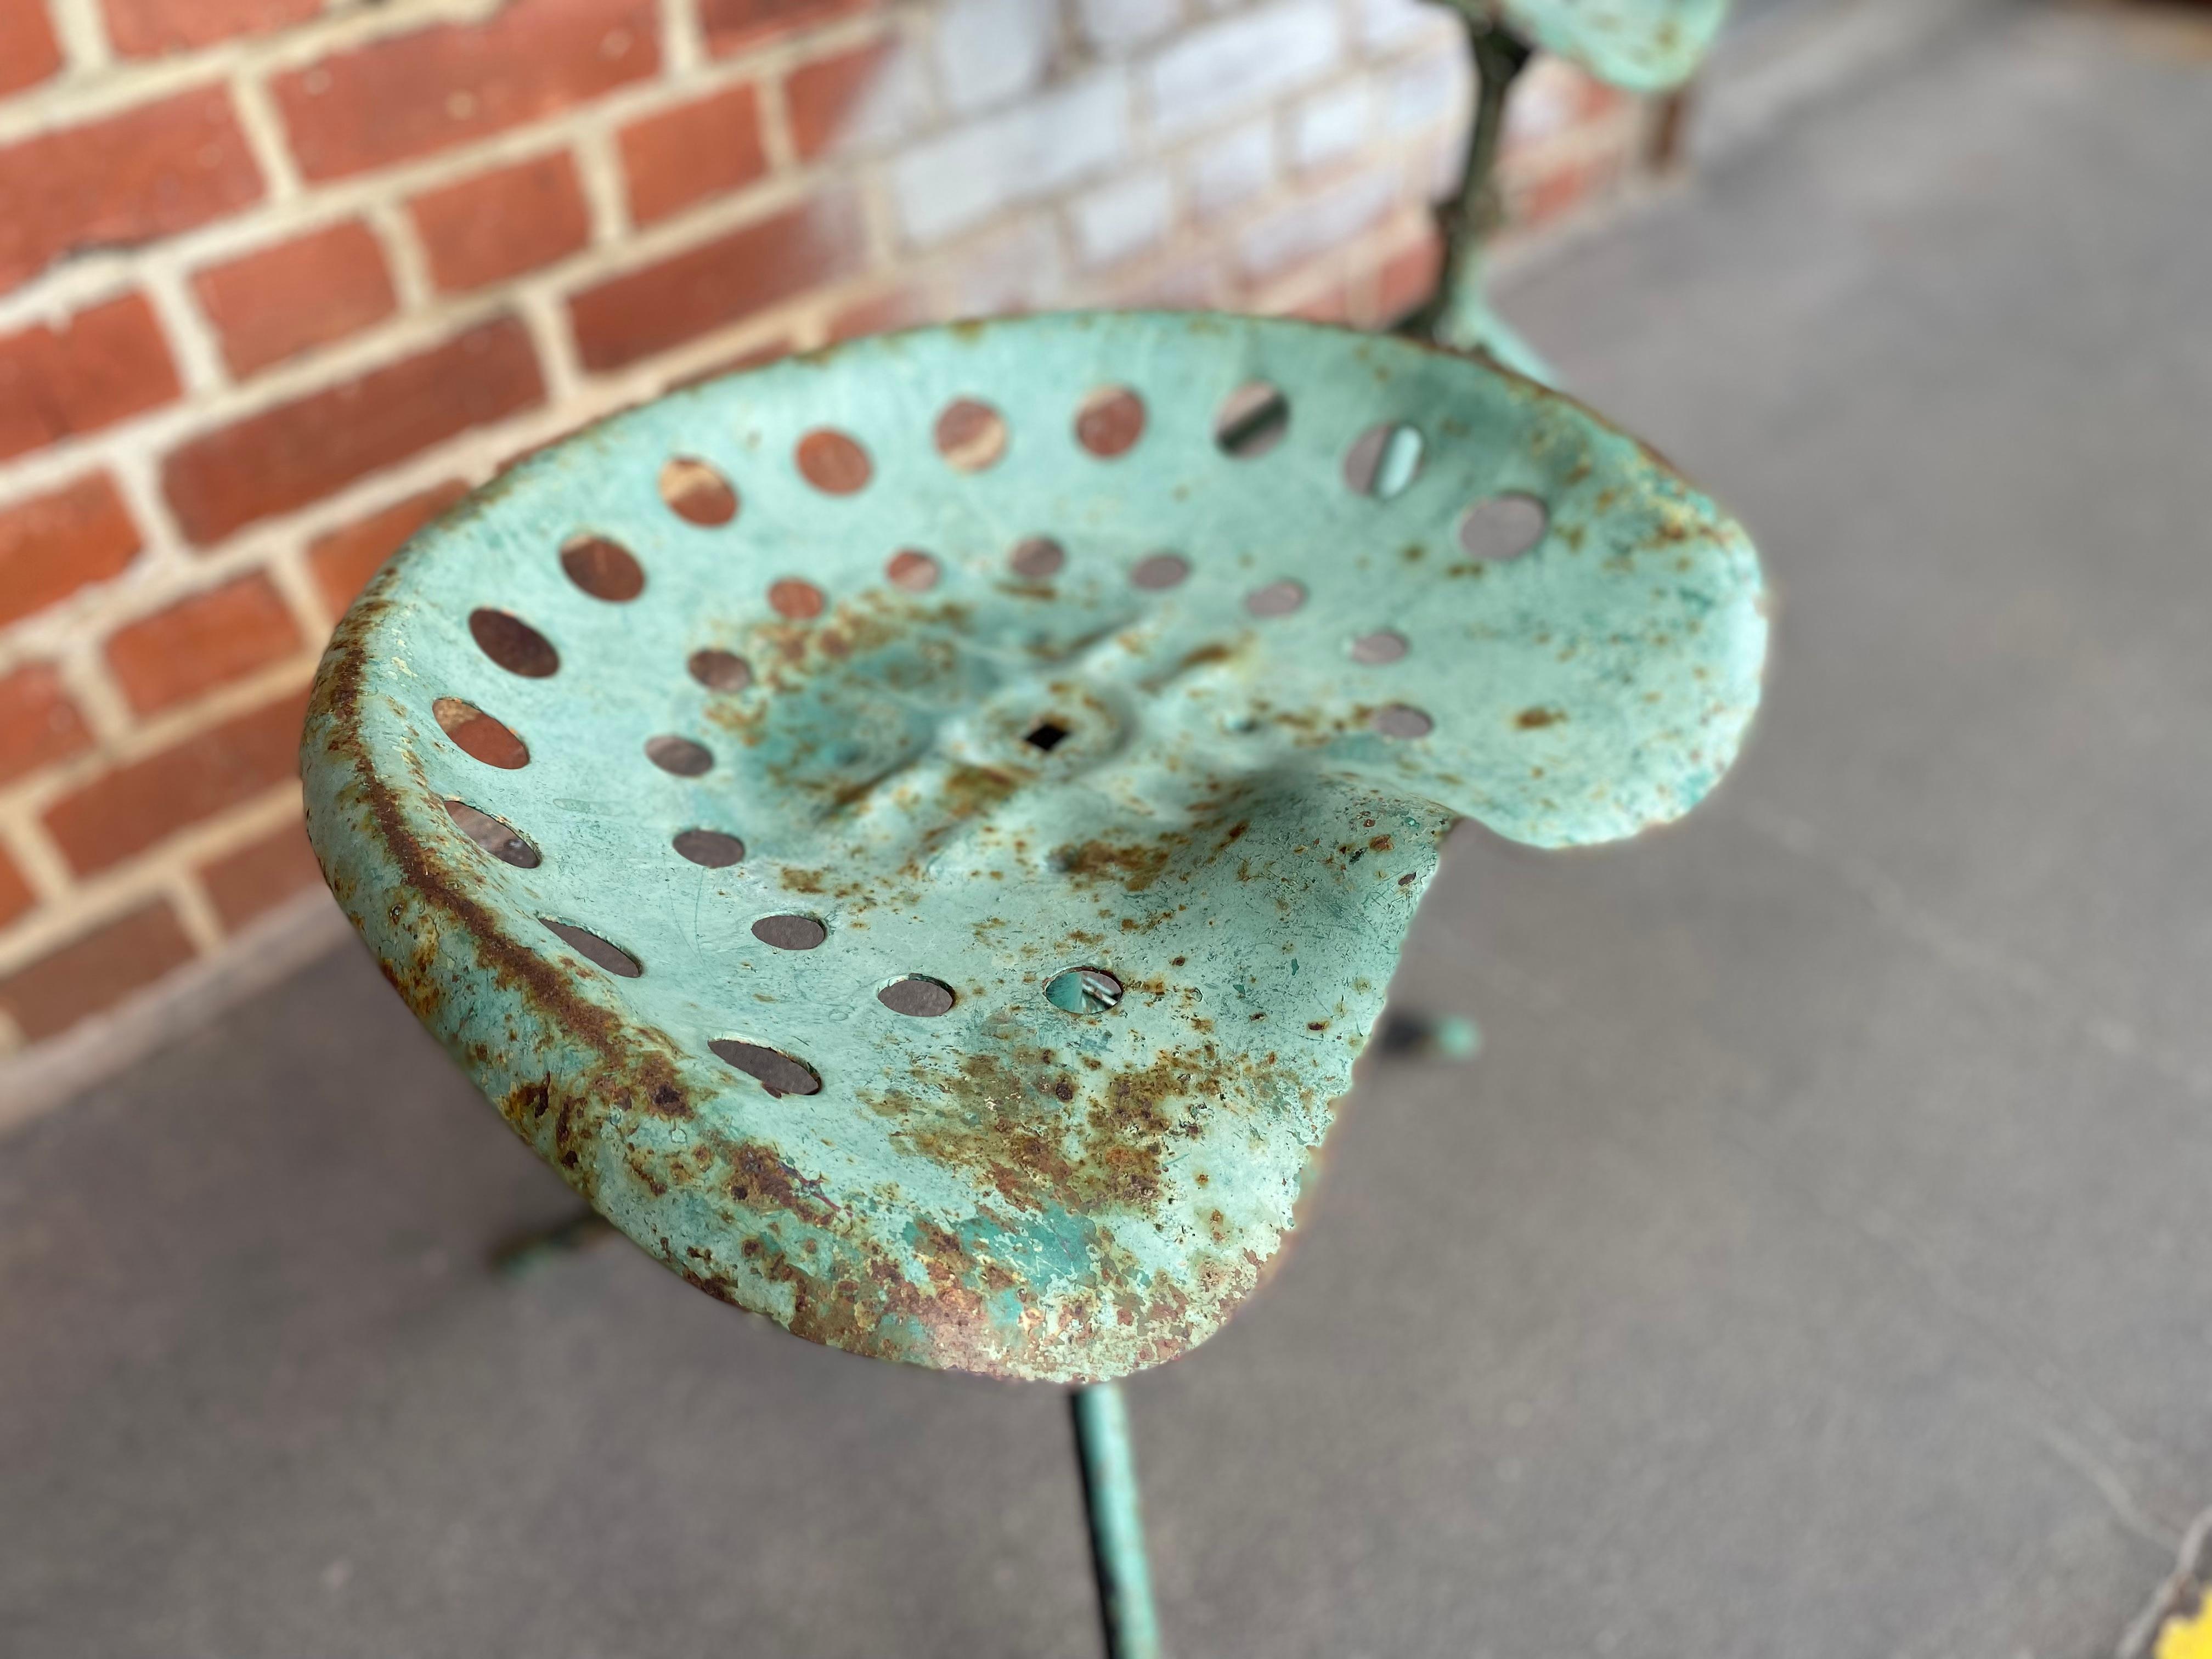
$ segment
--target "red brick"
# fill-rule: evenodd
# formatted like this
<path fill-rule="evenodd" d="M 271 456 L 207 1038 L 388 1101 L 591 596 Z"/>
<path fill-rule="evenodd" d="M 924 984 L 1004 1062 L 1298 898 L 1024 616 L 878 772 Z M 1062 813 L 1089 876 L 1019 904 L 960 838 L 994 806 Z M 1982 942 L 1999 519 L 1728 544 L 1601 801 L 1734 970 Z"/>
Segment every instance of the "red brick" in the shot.
<path fill-rule="evenodd" d="M 754 345 L 730 357 L 671 380 L 663 391 L 672 392 L 699 385 L 726 374 L 765 366 L 791 355 L 794 346 L 789 337 L 780 336 Z"/>
<path fill-rule="evenodd" d="M 0 0 L 0 94 L 15 91 L 47 79 L 61 66 L 61 55 L 42 0 Z"/>
<path fill-rule="evenodd" d="M 542 401 L 544 387 L 526 331 L 516 319 L 492 319 L 424 352 L 252 416 L 188 442 L 164 459 L 162 487 L 187 538 L 204 546 L 258 519 L 301 506 L 475 426 L 489 423 Z"/>
<path fill-rule="evenodd" d="M 405 498 L 364 519 L 315 539 L 308 550 L 309 566 L 333 617 L 342 613 L 374 573 L 421 526 L 467 492 L 466 483 L 454 478 Z"/>
<path fill-rule="evenodd" d="M 4 928 L 34 907 L 36 898 L 27 880 L 3 848 L 0 848 L 0 928 Z"/>
<path fill-rule="evenodd" d="M 1389 327 L 1427 301 L 1433 293 L 1442 272 L 1443 246 L 1440 237 L 1431 227 L 1419 240 L 1390 256 L 1376 272 L 1374 324 Z"/>
<path fill-rule="evenodd" d="M 41 766 L 80 752 L 91 744 L 90 735 L 52 664 L 29 663 L 0 677 L 0 784 L 7 783 Z"/>
<path fill-rule="evenodd" d="M 887 68 L 894 49 L 888 42 L 879 42 L 802 65 L 786 79 L 786 94 L 789 123 L 797 155 L 803 161 L 811 161 L 830 149 L 860 113 L 865 98 Z"/>
<path fill-rule="evenodd" d="M 140 57 L 198 47 L 238 35 L 262 33 L 316 16 L 323 9 L 323 0 L 104 0 L 109 37 L 118 55 Z"/>
<path fill-rule="evenodd" d="M 382 250 L 365 223 L 352 219 L 194 273 L 192 289 L 217 336 L 231 374 L 240 377 L 360 331 L 392 313 L 394 293 Z"/>
<path fill-rule="evenodd" d="M 701 201 L 732 191 L 763 176 L 769 167 L 760 127 L 757 89 L 747 83 L 635 122 L 621 131 L 618 142 L 633 220 L 641 225 L 657 222 Z"/>
<path fill-rule="evenodd" d="M 58 327 L 41 324 L 0 338 L 0 459 L 79 434 L 90 432 L 174 398 L 179 392 L 179 381 L 155 313 L 143 295 L 133 294 L 77 312 Z"/>
<path fill-rule="evenodd" d="M 223 88 L 207 87 L 169 97 L 109 117 L 0 147 L 0 200 L 9 204 L 0 218 L 0 290 L 14 287 L 69 252 L 94 246 L 128 246 L 172 234 L 225 216 L 261 198 L 263 184 Z"/>
<path fill-rule="evenodd" d="M 191 960 L 195 952 L 167 901 L 160 899 L 105 925 L 0 980 L 0 1007 L 10 1014 L 26 1038 L 34 1042 L 55 1036 L 152 984 Z"/>
<path fill-rule="evenodd" d="M 294 819 L 280 830 L 202 866 L 198 872 L 226 932 L 235 933 L 250 921 L 301 891 L 320 884 L 320 872 L 301 822 Z"/>
<path fill-rule="evenodd" d="M 472 289 L 552 262 L 586 246 L 590 235 L 589 217 L 571 155 L 564 150 L 485 173 L 415 197 L 409 204 L 417 233 L 424 242 L 435 285 L 447 293 Z"/>
<path fill-rule="evenodd" d="M 1281 314 L 1310 321 L 1340 325 L 1347 321 L 1351 313 L 1351 301 L 1346 283 L 1339 280 L 1330 282 L 1322 289 L 1284 310 Z"/>
<path fill-rule="evenodd" d="M 710 53 L 723 57 L 747 48 L 778 34 L 871 9 L 875 0 L 701 0 L 700 16 Z"/>
<path fill-rule="evenodd" d="M 482 23 L 444 24 L 370 43 L 275 78 L 271 86 L 301 170 L 310 179 L 328 179 L 383 167 L 532 121 L 659 71 L 658 21 L 653 0 L 514 0 Z"/>
<path fill-rule="evenodd" d="M 116 630 L 103 647 L 107 663 L 133 709 L 143 715 L 157 712 L 250 673 L 297 650 L 302 642 L 299 630 L 269 577 L 257 571 L 183 600 Z"/>
<path fill-rule="evenodd" d="M 108 475 L 98 473 L 85 476 L 51 493 L 0 507 L 0 626 L 56 603 L 82 586 L 117 574 L 129 564 L 143 545 L 136 526 Z"/>
<path fill-rule="evenodd" d="M 81 876 L 101 871 L 152 847 L 170 835 L 294 778 L 306 701 L 305 686 L 136 762 L 108 771 L 54 802 L 43 820 L 73 869 Z"/>
<path fill-rule="evenodd" d="M 582 362 L 592 370 L 612 369 L 724 325 L 859 268 L 863 243 L 859 215 L 849 196 L 824 196 L 649 266 L 612 278 L 572 298 L 570 310 Z"/>
<path fill-rule="evenodd" d="M 892 331 L 925 320 L 927 312 L 921 293 L 909 288 L 895 289 L 848 304 L 832 316 L 827 326 L 828 341 L 832 343 L 855 337 Z"/>
<path fill-rule="evenodd" d="M 1516 229 L 1532 228 L 1554 221 L 1595 200 L 1613 186 L 1620 172 L 1620 157 L 1608 155 L 1557 166 L 1544 172 L 1512 181 L 1507 186 L 1510 225 Z"/>

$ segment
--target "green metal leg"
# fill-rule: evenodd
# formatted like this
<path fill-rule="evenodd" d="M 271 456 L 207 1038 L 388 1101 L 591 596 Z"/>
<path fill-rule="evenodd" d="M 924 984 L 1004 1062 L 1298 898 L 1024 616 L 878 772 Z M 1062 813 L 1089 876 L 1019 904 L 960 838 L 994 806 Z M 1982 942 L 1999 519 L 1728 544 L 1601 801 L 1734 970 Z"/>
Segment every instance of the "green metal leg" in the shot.
<path fill-rule="evenodd" d="M 1160 1659 L 1163 1653 L 1149 1576 L 1134 1462 L 1125 1401 L 1118 1385 L 1111 1382 L 1076 1389 L 1071 1396 L 1084 1478 L 1103 1615 L 1110 1659 Z"/>

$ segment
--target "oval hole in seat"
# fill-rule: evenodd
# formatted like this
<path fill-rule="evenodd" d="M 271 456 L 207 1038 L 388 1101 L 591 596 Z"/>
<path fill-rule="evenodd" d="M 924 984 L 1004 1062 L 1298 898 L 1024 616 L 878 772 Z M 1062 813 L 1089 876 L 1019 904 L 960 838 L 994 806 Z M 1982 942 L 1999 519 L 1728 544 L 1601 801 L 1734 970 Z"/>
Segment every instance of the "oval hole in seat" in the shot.
<path fill-rule="evenodd" d="M 709 1050 L 732 1067 L 755 1079 L 771 1097 L 815 1095 L 822 1089 L 818 1075 L 803 1062 L 775 1048 L 738 1039 L 728 1038 L 710 1041 Z"/>
<path fill-rule="evenodd" d="M 471 635 L 483 653 L 501 668 L 526 678 L 548 678 L 558 671 L 560 661 L 558 653 L 550 641 L 531 624 L 508 611 L 482 606 L 471 612 L 467 622 Z"/>
<path fill-rule="evenodd" d="M 641 963 L 628 952 L 597 933 L 576 925 L 540 916 L 541 924 L 567 945 L 599 966 L 622 977 L 635 978 L 641 975 Z"/>
<path fill-rule="evenodd" d="M 472 704 L 456 697 L 446 696 L 434 700 L 432 711 L 439 726 L 458 747 L 481 763 L 504 769 L 517 769 L 529 763 L 530 753 L 523 740 L 502 722 Z"/>

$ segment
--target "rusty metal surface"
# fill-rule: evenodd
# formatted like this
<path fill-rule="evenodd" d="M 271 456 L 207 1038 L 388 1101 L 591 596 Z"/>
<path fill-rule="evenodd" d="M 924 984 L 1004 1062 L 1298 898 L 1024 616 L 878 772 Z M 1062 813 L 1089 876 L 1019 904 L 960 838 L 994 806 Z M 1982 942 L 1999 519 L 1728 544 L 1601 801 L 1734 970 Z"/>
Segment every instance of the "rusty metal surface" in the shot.
<path fill-rule="evenodd" d="M 320 671 L 302 750 L 310 834 L 329 882 L 392 983 L 521 1135 L 617 1226 L 692 1283 L 821 1343 L 888 1358 L 1030 1379 L 1103 1379 L 1170 1358 L 1216 1330 L 1279 1251 L 1449 825 L 1462 814 L 1540 847 L 1619 838 L 1686 811 L 1733 759 L 1756 703 L 1766 630 L 1758 562 L 1741 531 L 1652 453 L 1571 401 L 1487 365 L 1407 343 L 1297 323 L 1207 316 L 1069 314 L 886 336 L 691 389 L 614 418 L 523 462 L 421 534 L 374 580 L 340 626 Z M 1280 389 L 1279 409 L 1234 393 L 1258 381 Z"/>

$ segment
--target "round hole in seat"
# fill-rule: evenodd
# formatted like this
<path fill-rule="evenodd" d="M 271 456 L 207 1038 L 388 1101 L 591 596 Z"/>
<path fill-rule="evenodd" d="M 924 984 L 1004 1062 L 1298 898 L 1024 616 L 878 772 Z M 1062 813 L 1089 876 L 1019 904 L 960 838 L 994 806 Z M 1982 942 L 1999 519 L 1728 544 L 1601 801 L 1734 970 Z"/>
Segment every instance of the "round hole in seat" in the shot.
<path fill-rule="evenodd" d="M 514 867 L 527 869 L 538 867 L 542 860 L 538 850 L 513 826 L 461 800 L 448 798 L 442 802 L 452 821 L 479 848 Z"/>
<path fill-rule="evenodd" d="M 1249 614 L 1261 619 L 1272 619 L 1289 615 L 1302 608 L 1307 597 L 1305 588 L 1295 580 L 1284 580 L 1270 583 L 1253 590 L 1245 596 L 1244 605 Z"/>
<path fill-rule="evenodd" d="M 548 678 L 558 671 L 560 660 L 556 649 L 533 626 L 508 611 L 482 606 L 471 613 L 467 623 L 472 637 L 483 653 L 502 669 L 523 678 Z"/>
<path fill-rule="evenodd" d="M 619 543 L 605 536 L 586 532 L 571 538 L 562 548 L 561 567 L 574 586 L 590 596 L 612 604 L 635 599 L 645 588 L 645 571 L 632 554 Z"/>
<path fill-rule="evenodd" d="M 1349 648 L 1353 661 L 1368 665 L 1381 665 L 1395 662 L 1404 658 L 1409 648 L 1408 642 L 1403 635 L 1394 630 L 1382 629 L 1362 635 L 1352 641 Z"/>
<path fill-rule="evenodd" d="M 1174 552 L 1158 552 L 1144 557 L 1131 569 L 1130 579 L 1132 585 L 1141 590 L 1161 591 L 1176 586 L 1188 578 L 1191 568 L 1188 560 Z"/>
<path fill-rule="evenodd" d="M 1471 557 L 1495 562 L 1516 559 L 1536 546 L 1545 534 L 1548 520 L 1547 510 L 1538 498 L 1522 492 L 1507 492 L 1485 498 L 1469 507 L 1461 519 L 1457 532 L 1458 544 Z"/>
<path fill-rule="evenodd" d="M 869 483 L 873 471 L 866 449 L 848 434 L 825 427 L 811 431 L 799 440 L 794 453 L 799 470 L 807 482 L 827 495 L 844 495 L 857 493 Z"/>
<path fill-rule="evenodd" d="M 736 518 L 739 506 L 738 494 L 721 474 L 705 462 L 691 457 L 678 456 L 664 464 L 659 476 L 659 492 L 667 507 L 689 523 L 707 527 L 726 525 Z"/>
<path fill-rule="evenodd" d="M 1429 735 L 1434 728 L 1434 720 L 1425 711 L 1409 705 L 1392 704 L 1376 711 L 1370 720 L 1371 727 L 1380 734 L 1396 738 L 1419 738 Z"/>
<path fill-rule="evenodd" d="M 940 579 L 941 567 L 933 556 L 917 550 L 907 549 L 894 554 L 885 566 L 886 579 L 894 586 L 909 592 L 923 592 L 933 588 Z"/>
<path fill-rule="evenodd" d="M 1070 1014 L 1091 1015 L 1109 1012 L 1118 1005 L 1123 994 L 1123 985 L 1115 975 L 1093 966 L 1067 969 L 1049 978 L 1044 988 L 1045 999 L 1054 1007 Z"/>
<path fill-rule="evenodd" d="M 541 923 L 566 944 L 599 967 L 619 976 L 631 978 L 639 977 L 642 970 L 640 963 L 628 952 L 597 933 L 576 925 L 541 916 Z"/>
<path fill-rule="evenodd" d="M 1112 385 L 1097 387 L 1086 397 L 1079 409 L 1074 428 L 1079 444 L 1092 456 L 1103 459 L 1116 459 L 1131 450 L 1142 436 L 1146 421 L 1146 405 L 1140 395 L 1127 386 Z"/>
<path fill-rule="evenodd" d="M 826 939 L 826 927 L 814 917 L 794 914 L 781 914 L 763 917 L 752 924 L 750 932 L 762 942 L 781 951 L 811 951 L 821 945 Z"/>
<path fill-rule="evenodd" d="M 671 842 L 675 851 L 688 861 L 704 867 L 720 868 L 732 866 L 744 860 L 745 846 L 738 837 L 720 831 L 694 828 L 679 832 Z"/>
<path fill-rule="evenodd" d="M 1425 443 L 1419 428 L 1402 422 L 1385 422 L 1369 428 L 1356 439 L 1346 453 L 1343 468 L 1346 483 L 1355 493 L 1389 501 L 1403 493 L 1419 474 Z"/>
<path fill-rule="evenodd" d="M 1224 398 L 1217 411 L 1213 426 L 1216 445 L 1227 455 L 1238 459 L 1255 459 L 1276 447 L 1288 432 L 1291 412 L 1286 396 L 1271 382 L 1255 380 L 1239 386 Z"/>
<path fill-rule="evenodd" d="M 480 762 L 503 769 L 517 769 L 529 763 L 529 751 L 523 740 L 502 722 L 465 700 L 447 696 L 434 700 L 432 712 L 440 726 L 461 750 Z"/>
<path fill-rule="evenodd" d="M 700 776 L 711 769 L 714 761 L 711 751 L 703 745 L 679 735 L 665 733 L 648 738 L 644 746 L 646 755 L 654 765 L 672 775 L 688 777 Z"/>
<path fill-rule="evenodd" d="M 957 471 L 974 473 L 991 467 L 1003 457 L 1009 442 L 1008 427 L 1002 415 L 992 404 L 963 397 L 948 404 L 935 420 L 933 434 L 934 445 L 940 456 Z"/>
<path fill-rule="evenodd" d="M 1018 575 L 1033 580 L 1045 580 L 1058 573 L 1065 565 L 1066 555 L 1063 547 L 1056 541 L 1046 537 L 1030 537 L 1018 543 L 1009 556 L 1009 566 Z"/>
<path fill-rule="evenodd" d="M 752 683 L 750 666 L 744 658 L 725 650 L 708 648 L 695 652 L 688 660 L 687 670 L 695 680 L 709 690 L 729 692 L 742 690 Z"/>
<path fill-rule="evenodd" d="M 773 1048 L 734 1038 L 712 1040 L 708 1044 L 710 1051 L 730 1066 L 754 1079 L 772 1097 L 813 1095 L 821 1090 L 819 1076 L 805 1063 Z"/>
<path fill-rule="evenodd" d="M 896 1013 L 915 1018 L 935 1018 L 948 1012 L 954 1005 L 957 997 L 950 986 L 928 976 L 909 975 L 897 978 L 877 991 L 878 1000 Z"/>
<path fill-rule="evenodd" d="M 768 597 L 770 606 L 777 614 L 793 621 L 809 621 L 819 617 L 826 607 L 826 597 L 821 588 L 800 579 L 785 578 L 773 583 L 769 589 Z"/>

